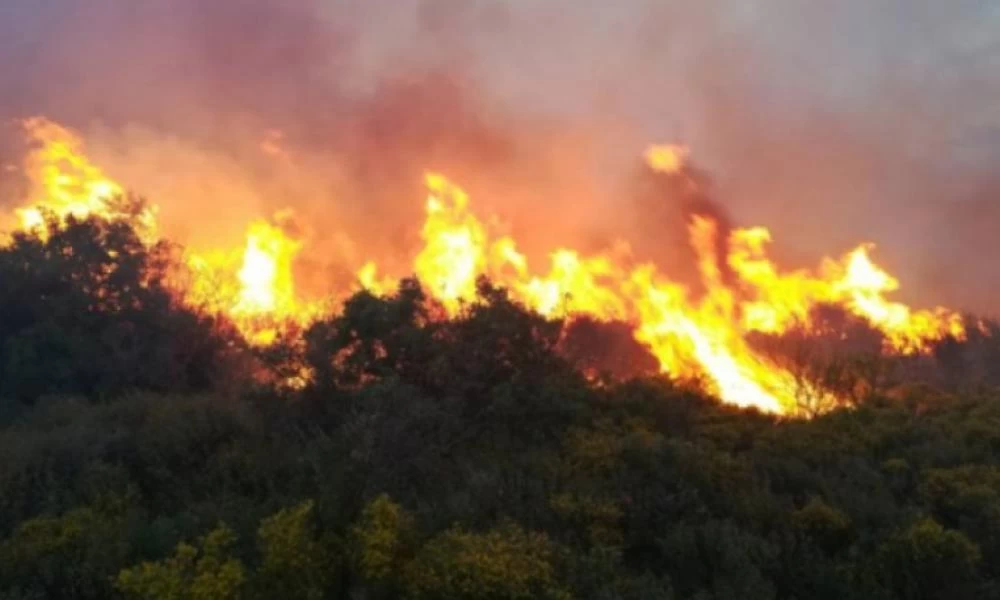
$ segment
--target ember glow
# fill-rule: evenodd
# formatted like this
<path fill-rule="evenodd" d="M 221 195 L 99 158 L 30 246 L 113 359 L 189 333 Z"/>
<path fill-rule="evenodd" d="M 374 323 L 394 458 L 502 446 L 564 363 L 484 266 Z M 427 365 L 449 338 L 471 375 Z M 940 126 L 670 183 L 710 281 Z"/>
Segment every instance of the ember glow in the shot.
<path fill-rule="evenodd" d="M 688 221 L 688 240 L 695 253 L 701 284 L 697 290 L 677 282 L 655 265 L 637 260 L 624 241 L 603 252 L 585 255 L 572 248 L 553 248 L 546 266 L 531 265 L 513 237 L 494 234 L 485 221 L 475 214 L 469 194 L 441 173 L 426 175 L 425 222 L 418 229 L 423 246 L 412 258 L 412 272 L 449 314 L 455 315 L 476 298 L 476 280 L 483 275 L 509 290 L 513 298 L 545 316 L 571 319 L 582 315 L 601 321 L 622 321 L 631 324 L 636 339 L 650 349 L 663 372 L 679 378 L 699 378 L 725 402 L 775 413 L 794 413 L 803 383 L 753 349 L 746 337 L 753 332 L 780 334 L 794 327 L 808 327 L 815 307 L 832 304 L 866 321 L 885 335 L 887 353 L 914 354 L 926 351 L 933 340 L 965 336 L 960 314 L 945 309 L 917 310 L 886 297 L 899 288 L 899 282 L 871 260 L 872 244 L 863 244 L 838 259 L 827 258 L 814 270 L 784 270 L 767 256 L 770 233 L 763 227 L 727 230 L 709 214 L 691 214 Z M 304 298 L 295 285 L 296 262 L 307 242 L 294 232 L 294 212 L 286 211 L 248 223 L 244 245 L 233 248 L 187 249 L 183 257 L 188 276 L 178 286 L 178 296 L 199 310 L 227 316 L 251 344 L 266 345 L 291 328 L 304 327 L 331 307 L 324 299 Z M 93 214 L 109 216 L 108 198 L 121 194 L 124 187 L 109 178 L 85 156 L 83 142 L 73 133 L 42 118 L 25 121 L 24 128 L 35 147 L 26 159 L 26 173 L 35 187 L 22 206 L 14 211 L 20 229 L 35 230 L 47 216 L 61 220 Z M 647 166 L 659 176 L 679 178 L 687 186 L 698 185 L 686 173 L 687 148 L 662 144 L 646 151 Z M 390 293 L 404 273 L 385 273 L 371 260 L 355 266 L 357 282 L 376 294 Z M 155 206 L 146 207 L 137 220 L 150 235 L 157 231 Z M 811 388 L 808 393 L 821 397 L 829 392 Z M 331 297 L 349 294 L 350 290 L 333 290 Z"/>

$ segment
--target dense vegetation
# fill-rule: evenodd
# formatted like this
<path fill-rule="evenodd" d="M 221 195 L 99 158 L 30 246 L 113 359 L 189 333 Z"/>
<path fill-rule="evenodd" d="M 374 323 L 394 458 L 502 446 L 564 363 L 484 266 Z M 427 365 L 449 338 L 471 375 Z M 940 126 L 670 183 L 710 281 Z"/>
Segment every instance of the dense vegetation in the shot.
<path fill-rule="evenodd" d="M 850 385 L 861 390 L 855 405 L 808 420 L 785 420 L 719 405 L 692 385 L 656 377 L 585 376 L 581 364 L 588 343 L 566 352 L 564 325 L 526 312 L 484 281 L 478 300 L 456 319 L 441 319 L 416 282 L 408 281 L 389 299 L 359 292 L 335 315 L 263 355 L 243 347 L 223 326 L 175 304 L 165 287 L 169 249 L 144 247 L 126 224 L 89 220 L 53 227 L 46 239 L 21 235 L 0 252 L 0 599 L 15 599 L 458 598 L 795 599 L 951 599 L 1000 597 L 1000 394 L 995 390 L 1000 345 L 988 330 L 963 343 L 949 341 L 918 365 L 880 365 L 877 373 L 930 373 L 921 385 L 873 384 L 870 356 Z M 302 390 L 279 385 L 304 365 L 316 374 Z"/>

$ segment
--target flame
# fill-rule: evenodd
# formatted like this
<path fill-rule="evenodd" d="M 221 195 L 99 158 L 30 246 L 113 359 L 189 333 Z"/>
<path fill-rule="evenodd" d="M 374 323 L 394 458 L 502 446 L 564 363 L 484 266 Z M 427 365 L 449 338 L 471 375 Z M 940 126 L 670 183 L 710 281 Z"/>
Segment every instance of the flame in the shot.
<path fill-rule="evenodd" d="M 20 122 L 32 148 L 25 161 L 25 173 L 32 185 L 28 202 L 14 211 L 21 229 L 44 235 L 44 226 L 49 216 L 63 224 L 69 217 L 82 218 L 93 214 L 109 217 L 115 213 L 112 200 L 123 195 L 123 188 L 108 177 L 86 157 L 82 139 L 76 134 L 56 123 L 41 117 L 34 117 Z M 150 237 L 155 235 L 156 207 L 148 204 L 137 217 L 140 233 Z"/>
<path fill-rule="evenodd" d="M 573 250 L 562 249 L 550 254 L 551 266 L 548 276 L 534 276 L 524 284 L 518 284 L 515 290 L 524 302 L 545 316 L 585 314 L 607 320 L 626 319 L 628 315 L 625 299 L 607 284 L 620 279 L 624 274 L 618 263 L 610 256 L 601 256 L 582 258 Z"/>
<path fill-rule="evenodd" d="M 887 300 L 885 295 L 899 290 L 899 282 L 873 262 L 869 255 L 875 246 L 868 244 L 859 246 L 838 260 L 826 259 L 821 266 L 819 277 L 804 271 L 781 273 L 766 256 L 765 247 L 772 237 L 765 228 L 734 230 L 730 240 L 732 250 L 727 261 L 737 275 L 749 300 L 742 304 L 744 329 L 769 333 L 780 333 L 796 323 L 808 322 L 811 308 L 819 304 L 834 304 L 868 321 L 885 335 L 890 350 L 905 353 L 916 353 L 926 350 L 931 343 L 949 336 L 962 337 L 965 333 L 961 315 L 940 307 L 928 310 L 914 310 L 903 304 Z"/>
<path fill-rule="evenodd" d="M 697 298 L 684 286 L 659 273 L 655 265 L 633 264 L 626 244 L 596 256 L 582 256 L 571 248 L 552 251 L 547 274 L 534 274 L 513 239 L 504 236 L 491 241 L 487 227 L 470 212 L 468 194 L 436 172 L 427 176 L 428 196 L 422 236 L 424 244 L 413 265 L 417 276 L 452 315 L 475 298 L 475 280 L 482 274 L 509 289 L 513 297 L 544 316 L 586 316 L 600 320 L 622 320 L 633 324 L 635 338 L 649 348 L 663 371 L 676 377 L 703 379 L 725 402 L 775 413 L 794 413 L 805 394 L 819 405 L 834 406 L 839 400 L 832 393 L 800 379 L 755 351 L 746 340 L 749 332 L 782 333 L 808 322 L 815 306 L 832 303 L 866 320 L 885 335 L 887 351 L 903 353 L 924 352 L 933 341 L 949 336 L 964 337 L 961 315 L 944 309 L 915 310 L 884 297 L 898 289 L 898 282 L 869 259 L 870 245 L 863 245 L 838 260 L 825 259 L 817 271 L 782 271 L 767 257 L 766 246 L 772 237 L 766 228 L 735 229 L 720 246 L 720 225 L 711 217 L 695 215 L 689 223 L 690 243 L 696 254 L 704 291 Z M 686 149 L 678 146 L 653 146 L 646 155 L 653 171 L 683 177 L 693 186 L 685 171 Z M 375 283 L 376 265 L 368 262 L 357 276 L 370 289 L 388 289 L 384 282 Z"/>
<path fill-rule="evenodd" d="M 443 175 L 433 173 L 426 176 L 426 184 L 429 190 L 426 206 L 427 217 L 421 232 L 425 245 L 415 260 L 415 273 L 427 287 L 429 292 L 441 302 L 449 312 L 454 313 L 464 301 L 475 296 L 477 276 L 483 272 L 487 258 L 485 228 L 468 210 L 468 196 L 463 190 L 446 179 Z"/>
<path fill-rule="evenodd" d="M 249 225 L 244 246 L 241 250 L 200 253 L 189 251 L 186 257 L 187 265 L 194 276 L 182 292 L 188 303 L 210 313 L 225 314 L 252 345 L 267 345 L 273 343 L 284 331 L 293 326 L 305 327 L 323 311 L 325 303 L 318 301 L 304 301 L 296 295 L 293 272 L 294 261 L 302 246 L 302 242 L 289 235 L 282 226 L 292 218 L 291 210 L 278 212 L 271 220 L 256 220 Z"/>
<path fill-rule="evenodd" d="M 250 225 L 243 255 L 243 263 L 238 275 L 241 287 L 237 302 L 233 308 L 233 314 L 290 313 L 289 307 L 294 306 L 294 288 L 291 271 L 292 260 L 300 249 L 300 244 L 289 238 L 278 228 L 264 221 L 258 221 Z"/>
<path fill-rule="evenodd" d="M 915 311 L 903 304 L 885 300 L 884 294 L 896 291 L 899 287 L 898 281 L 871 261 L 868 252 L 874 246 L 866 245 L 857 248 L 846 257 L 846 271 L 841 281 L 837 282 L 836 289 L 848 296 L 848 305 L 857 315 L 865 317 L 885 333 L 891 346 L 898 351 L 911 352 L 924 350 L 928 342 L 941 339 L 948 335 L 959 337 L 964 336 L 964 326 L 960 315 L 941 307 L 930 310 Z"/>
<path fill-rule="evenodd" d="M 671 144 L 662 144 L 660 145 L 653 145 L 648 148 L 646 154 L 646 161 L 649 167 L 656 172 L 668 174 L 677 174 L 682 171 L 686 163 L 689 153 L 689 149 L 683 146 Z"/>
<path fill-rule="evenodd" d="M 423 247 L 414 257 L 413 270 L 428 292 L 453 316 L 476 297 L 476 280 L 483 275 L 508 289 L 513 298 L 545 316 L 573 318 L 578 316 L 631 323 L 635 338 L 650 349 L 662 371 L 676 377 L 700 379 L 725 402 L 775 413 L 795 414 L 802 393 L 833 406 L 839 399 L 827 391 L 803 382 L 755 350 L 746 339 L 753 332 L 780 334 L 794 327 L 814 327 L 809 321 L 817 305 L 833 304 L 869 323 L 884 334 L 886 352 L 907 354 L 925 352 L 935 340 L 966 334 L 960 314 L 941 308 L 916 310 L 887 298 L 899 289 L 899 282 L 871 259 L 873 245 L 861 245 L 838 259 L 824 259 L 817 270 L 782 270 L 766 255 L 771 233 L 761 227 L 725 231 L 713 217 L 695 214 L 688 223 L 689 242 L 695 253 L 701 284 L 696 292 L 661 273 L 655 265 L 638 263 L 624 242 L 604 252 L 586 256 L 571 248 L 557 248 L 548 255 L 548 269 L 534 269 L 511 236 L 497 236 L 471 211 L 468 193 L 440 173 L 427 174 L 426 218 L 420 231 Z M 326 310 L 326 302 L 303 299 L 295 287 L 295 263 L 307 240 L 296 234 L 291 211 L 250 222 L 241 247 L 187 250 L 183 261 L 189 277 L 176 285 L 179 297 L 195 308 L 228 317 L 251 344 L 269 344 L 291 328 L 306 326 Z M 107 200 L 124 190 L 85 157 L 82 140 L 70 131 L 45 119 L 29 119 L 23 125 L 34 147 L 26 159 L 26 172 L 33 185 L 28 201 L 15 212 L 21 230 L 38 232 L 48 215 L 60 220 L 92 214 L 115 218 L 114 205 Z M 697 186 L 686 167 L 688 150 L 680 145 L 652 146 L 646 154 L 647 165 L 655 172 Z M 371 260 L 357 270 L 357 283 L 375 294 L 386 294 L 395 288 L 397 279 L 380 271 Z M 147 232 L 156 232 L 155 207 L 134 216 Z M 281 135 L 275 134 L 261 149 L 273 154 Z"/>
<path fill-rule="evenodd" d="M 248 226 L 245 245 L 242 249 L 216 249 L 199 252 L 188 250 L 183 258 L 189 273 L 177 285 L 179 295 L 189 304 L 207 312 L 226 315 L 251 344 L 268 345 L 290 326 L 304 326 L 322 311 L 323 302 L 303 302 L 296 297 L 293 279 L 293 262 L 301 247 L 301 241 L 288 234 L 283 226 L 292 219 L 291 211 L 282 211 L 269 220 L 254 221 Z M 91 162 L 85 153 L 84 143 L 78 135 L 54 122 L 39 117 L 26 120 L 21 124 L 32 147 L 25 161 L 25 172 L 31 185 L 28 202 L 14 211 L 19 229 L 44 237 L 46 219 L 53 218 L 64 224 L 68 218 L 83 218 L 93 215 L 111 219 L 123 217 L 114 200 L 124 194 L 124 188 Z M 152 205 L 142 205 L 138 214 L 130 215 L 144 241 L 155 242 L 157 230 L 157 208 Z"/>

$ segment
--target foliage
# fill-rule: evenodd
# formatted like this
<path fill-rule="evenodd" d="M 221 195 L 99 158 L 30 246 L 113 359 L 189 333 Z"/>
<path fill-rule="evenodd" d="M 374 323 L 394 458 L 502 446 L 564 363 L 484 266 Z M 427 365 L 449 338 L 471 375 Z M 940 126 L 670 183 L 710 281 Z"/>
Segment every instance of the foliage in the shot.
<path fill-rule="evenodd" d="M 108 574 L 127 557 L 128 544 L 122 533 L 126 525 L 124 515 L 114 508 L 89 506 L 72 510 L 58 517 L 38 517 L 22 521 L 0 547 L 0 580 L 8 582 L 10 589 L 19 589 L 19 594 L 66 598 L 103 598 Z"/>
<path fill-rule="evenodd" d="M 115 585 L 127 598 L 138 600 L 235 600 L 241 597 L 241 590 L 246 580 L 245 569 L 241 562 L 230 555 L 229 550 L 235 540 L 234 532 L 221 525 L 200 539 L 197 547 L 184 543 L 178 545 L 173 555 L 161 561 L 144 563 L 121 571 L 116 578 Z"/>
<path fill-rule="evenodd" d="M 376 498 L 364 509 L 359 523 L 352 528 L 356 551 L 355 561 L 358 574 L 367 582 L 376 587 L 388 587 L 395 583 L 394 578 L 405 562 L 408 553 L 412 551 L 413 537 L 414 536 L 412 518 L 402 507 L 395 503 L 385 494 Z"/>
<path fill-rule="evenodd" d="M 72 218 L 64 225 L 51 221 L 45 236 L 27 233 L 15 234 L 11 243 L 0 248 L 0 330 L 0 398 L 30 401 L 47 394 L 78 394 L 96 397 L 113 395 L 137 388 L 161 391 L 190 391 L 208 388 L 221 370 L 226 342 L 214 333 L 207 319 L 179 306 L 164 284 L 169 270 L 169 248 L 163 244 L 146 246 L 127 221 L 107 221 L 94 217 L 82 220 Z"/>
<path fill-rule="evenodd" d="M 406 588 L 414 599 L 430 598 L 445 600 L 457 600 L 478 598 L 500 600 L 525 600 L 537 598 L 561 599 L 570 597 L 568 592 L 558 585 L 554 566 L 557 550 L 545 534 L 528 532 L 515 525 L 506 524 L 483 534 L 470 533 L 458 528 L 449 529 L 430 540 L 407 566 L 405 572 Z"/>
<path fill-rule="evenodd" d="M 889 589 L 899 598 L 914 599 L 974 598 L 979 597 L 975 587 L 971 585 L 975 580 L 981 556 L 978 547 L 960 532 L 946 530 L 939 524 L 928 518 L 915 523 L 904 531 L 883 543 L 879 549 L 878 558 L 880 573 Z"/>
<path fill-rule="evenodd" d="M 1000 597 L 1000 393 L 996 357 L 1000 357 L 1000 330 L 992 322 L 971 329 L 969 341 L 945 340 L 931 354 L 886 363 L 864 326 L 850 322 L 848 340 L 833 335 L 825 348 L 803 348 L 795 338 L 756 341 L 808 377 L 850 395 L 852 404 L 805 420 L 782 419 L 721 405 L 690 384 L 648 375 L 642 357 L 608 324 L 567 325 L 526 311 L 486 281 L 458 314 L 448 319 L 413 279 L 385 298 L 359 292 L 334 314 L 258 359 L 308 366 L 313 375 L 304 389 L 289 390 L 255 380 L 230 360 L 236 346 L 216 324 L 177 306 L 163 284 L 165 249 L 146 246 L 123 224 L 71 220 L 40 237 L 20 236 L 0 252 L 0 510 L 0 599 L 369 598 L 577 598 L 653 600 L 795 599 L 904 600 Z M 214 391 L 219 380 L 237 379 L 242 395 Z"/>
<path fill-rule="evenodd" d="M 261 559 L 255 578 L 255 592 L 262 598 L 299 598 L 303 600 L 323 599 L 335 573 L 336 557 L 328 546 L 319 540 L 315 530 L 313 501 L 306 501 L 294 507 L 280 511 L 262 521 L 257 533 L 258 543 Z"/>

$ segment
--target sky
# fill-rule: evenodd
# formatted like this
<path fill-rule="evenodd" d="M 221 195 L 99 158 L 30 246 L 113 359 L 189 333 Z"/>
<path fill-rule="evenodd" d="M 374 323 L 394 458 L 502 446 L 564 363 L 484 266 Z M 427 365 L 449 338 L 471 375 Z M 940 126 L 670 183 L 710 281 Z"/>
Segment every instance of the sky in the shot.
<path fill-rule="evenodd" d="M 164 206 L 164 213 L 195 239 L 236 234 L 250 216 L 287 204 L 301 205 L 315 223 L 332 223 L 319 233 L 327 251 L 354 258 L 375 238 L 402 254 L 412 245 L 420 210 L 420 172 L 442 168 L 473 191 L 474 200 L 540 248 L 555 238 L 602 246 L 622 236 L 644 253 L 674 247 L 672 228 L 649 226 L 649 210 L 629 190 L 636 163 L 648 143 L 670 141 L 689 145 L 693 160 L 713 177 L 716 197 L 737 224 L 770 226 L 776 253 L 791 264 L 809 266 L 821 255 L 842 253 L 863 240 L 877 244 L 876 258 L 902 279 L 904 299 L 998 313 L 1000 226 L 1000 97 L 1000 4 L 987 1 L 851 0 L 829 3 L 776 0 L 673 1 L 669 0 L 301 0 L 175 0 L 141 3 L 125 0 L 4 0 L 0 5 L 0 115 L 6 121 L 42 114 L 79 129 L 111 172 Z M 258 142 L 277 130 L 296 164 L 261 166 Z M 196 208 L 210 226 L 190 223 Z"/>

